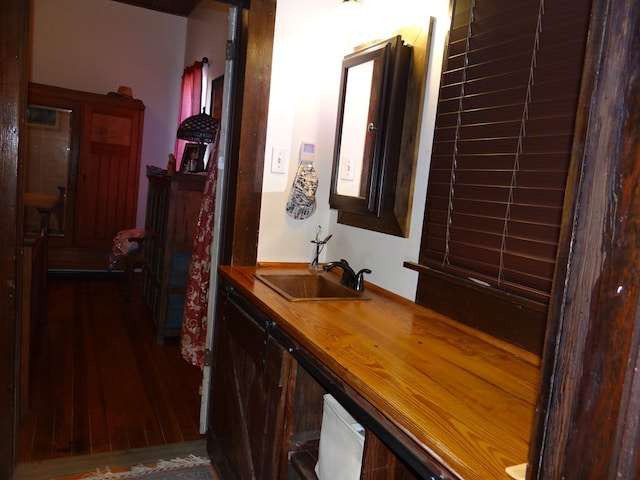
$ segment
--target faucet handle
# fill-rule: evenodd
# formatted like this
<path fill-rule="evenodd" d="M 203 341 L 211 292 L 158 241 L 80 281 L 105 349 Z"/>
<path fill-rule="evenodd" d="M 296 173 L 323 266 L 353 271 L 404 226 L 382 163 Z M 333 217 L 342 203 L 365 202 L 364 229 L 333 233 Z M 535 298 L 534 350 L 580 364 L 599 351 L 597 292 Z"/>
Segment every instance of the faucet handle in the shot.
<path fill-rule="evenodd" d="M 369 269 L 365 268 L 359 271 L 356 275 L 356 283 L 355 287 L 356 291 L 360 291 L 359 292 L 364 290 L 364 279 L 363 277 L 366 272 L 366 274 L 370 274 L 373 272 Z"/>

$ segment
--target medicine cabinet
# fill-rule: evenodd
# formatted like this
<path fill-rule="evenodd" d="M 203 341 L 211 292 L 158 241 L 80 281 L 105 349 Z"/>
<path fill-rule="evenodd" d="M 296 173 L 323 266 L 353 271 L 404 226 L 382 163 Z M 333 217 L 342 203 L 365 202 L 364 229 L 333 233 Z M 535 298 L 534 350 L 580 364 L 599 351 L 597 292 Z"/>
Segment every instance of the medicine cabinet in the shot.
<path fill-rule="evenodd" d="M 402 37 L 398 36 L 379 42 L 346 56 L 343 60 L 330 197 L 330 207 L 339 210 L 338 222 L 352 224 L 354 220 L 362 226 L 368 222 L 357 217 L 383 218 L 393 211 L 408 80 L 411 61 L 411 47 L 403 42 Z M 402 234 L 392 225 L 387 227 L 388 233 Z M 346 222 L 343 214 L 354 214 L 358 216 Z"/>
<path fill-rule="evenodd" d="M 404 27 L 394 32 L 396 36 L 380 42 L 374 42 L 344 57 L 342 64 L 342 73 L 335 140 L 330 202 L 331 208 L 338 210 L 337 219 L 338 223 L 403 237 L 409 237 L 414 183 L 423 113 L 430 50 L 434 20 L 432 16 L 427 21 Z M 409 44 L 402 39 L 412 39 Z"/>

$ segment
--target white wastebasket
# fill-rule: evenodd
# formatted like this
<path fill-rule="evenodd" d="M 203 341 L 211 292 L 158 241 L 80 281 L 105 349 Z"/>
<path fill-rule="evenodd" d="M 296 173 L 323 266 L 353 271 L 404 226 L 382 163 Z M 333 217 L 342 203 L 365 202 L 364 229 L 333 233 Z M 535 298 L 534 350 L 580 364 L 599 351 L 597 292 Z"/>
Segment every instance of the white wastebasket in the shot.
<path fill-rule="evenodd" d="M 360 476 L 364 443 L 364 428 L 329 394 L 325 394 L 318 457 L 318 462 L 314 468 L 319 480 L 359 480 Z"/>

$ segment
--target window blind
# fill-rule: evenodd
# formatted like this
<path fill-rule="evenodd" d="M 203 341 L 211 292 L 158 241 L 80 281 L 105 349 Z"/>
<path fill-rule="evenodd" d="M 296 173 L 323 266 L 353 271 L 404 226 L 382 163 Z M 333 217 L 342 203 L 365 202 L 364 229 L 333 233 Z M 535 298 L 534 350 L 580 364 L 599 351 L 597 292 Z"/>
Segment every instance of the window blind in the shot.
<path fill-rule="evenodd" d="M 435 129 L 419 264 L 548 304 L 554 270 L 573 135 L 588 23 L 590 2 L 585 0 L 573 2 L 530 0 L 457 0 L 453 8 L 452 23 L 442 76 Z"/>

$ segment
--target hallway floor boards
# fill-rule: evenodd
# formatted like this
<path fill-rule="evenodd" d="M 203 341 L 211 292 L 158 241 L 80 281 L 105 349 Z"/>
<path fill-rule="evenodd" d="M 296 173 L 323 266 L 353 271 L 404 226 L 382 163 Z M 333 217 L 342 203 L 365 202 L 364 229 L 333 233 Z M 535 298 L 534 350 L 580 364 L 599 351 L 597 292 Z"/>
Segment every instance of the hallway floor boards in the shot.
<path fill-rule="evenodd" d="M 137 277 L 128 303 L 122 299 L 122 280 L 118 277 L 87 278 L 71 279 L 64 277 L 48 279 L 45 318 L 34 336 L 28 411 L 21 413 L 18 435 L 18 463 L 31 462 L 80 455 L 96 454 L 200 440 L 205 437 L 198 433 L 200 400 L 199 393 L 201 369 L 190 365 L 181 358 L 177 339 L 170 339 L 163 345 L 156 344 L 154 325 L 140 295 Z"/>

